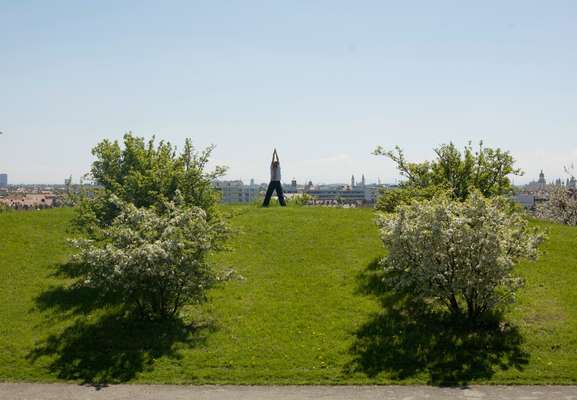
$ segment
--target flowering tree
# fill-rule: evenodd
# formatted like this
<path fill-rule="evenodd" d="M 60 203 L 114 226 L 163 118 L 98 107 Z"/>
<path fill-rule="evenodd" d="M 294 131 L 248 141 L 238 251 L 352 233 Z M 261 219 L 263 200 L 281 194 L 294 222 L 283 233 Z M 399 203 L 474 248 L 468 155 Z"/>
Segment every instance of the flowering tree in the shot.
<path fill-rule="evenodd" d="M 164 318 L 174 316 L 184 304 L 202 302 L 205 298 L 205 291 L 214 279 L 207 257 L 212 250 L 218 247 L 227 231 L 225 225 L 218 220 L 209 221 L 206 212 L 199 207 L 183 207 L 171 202 L 164 203 L 163 211 L 159 212 L 153 208 L 138 208 L 132 204 L 123 202 L 113 196 L 113 200 L 120 211 L 109 227 L 102 229 L 103 241 L 77 240 L 72 243 L 80 250 L 74 257 L 74 261 L 86 266 L 87 274 L 81 284 L 100 290 L 102 294 L 112 294 L 120 297 L 126 304 L 135 306 L 142 315 L 154 318 Z"/>
<path fill-rule="evenodd" d="M 515 263 L 522 258 L 535 258 L 542 237 L 528 227 L 527 221 L 518 214 L 511 211 L 510 204 L 501 198 L 487 199 L 475 191 L 465 202 L 453 201 L 443 197 L 398 207 L 398 213 L 382 215 L 379 222 L 383 241 L 390 254 L 381 261 L 386 273 L 385 283 L 390 289 L 408 292 L 415 296 L 444 305 L 454 314 L 459 315 L 465 313 L 470 320 L 476 320 L 486 312 L 505 302 L 512 301 L 516 290 L 522 285 L 522 280 L 512 274 Z"/>
<path fill-rule="evenodd" d="M 558 187 L 551 190 L 549 194 L 549 200 L 538 205 L 536 211 L 537 217 L 568 225 L 577 225 L 577 192 L 573 189 L 567 189 L 562 187 Z"/>

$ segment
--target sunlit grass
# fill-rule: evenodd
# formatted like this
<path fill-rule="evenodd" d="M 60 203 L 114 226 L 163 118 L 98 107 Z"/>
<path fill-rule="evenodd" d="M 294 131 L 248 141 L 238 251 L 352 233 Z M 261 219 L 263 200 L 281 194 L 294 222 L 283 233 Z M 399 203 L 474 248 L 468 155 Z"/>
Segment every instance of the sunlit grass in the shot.
<path fill-rule="evenodd" d="M 216 255 L 219 270 L 234 269 L 236 278 L 211 290 L 209 303 L 200 308 L 188 308 L 182 322 L 173 321 L 167 326 L 147 326 L 119 315 L 115 306 L 97 310 L 90 306 L 91 294 L 66 290 L 71 280 L 57 274 L 70 253 L 66 243 L 70 209 L 0 215 L 0 380 L 50 381 L 54 380 L 171 383 L 298 384 L 395 383 L 429 383 L 435 372 L 427 365 L 400 378 L 389 368 L 396 366 L 396 353 L 411 357 L 420 350 L 401 347 L 402 340 L 380 342 L 391 346 L 386 366 L 370 372 L 353 366 L 358 355 L 352 350 L 362 329 L 379 315 L 381 307 L 377 299 L 359 291 L 359 277 L 383 251 L 371 209 L 358 209 L 226 207 L 225 211 L 236 215 L 230 220 L 237 232 L 229 244 L 231 251 Z M 507 318 L 518 329 L 522 339 L 519 350 L 528 356 L 522 370 L 513 367 L 503 372 L 492 358 L 487 357 L 489 373 L 470 374 L 474 383 L 577 383 L 577 228 L 540 224 L 549 229 L 549 239 L 542 247 L 542 257 L 536 262 L 525 262 L 517 269 L 528 281 Z M 372 360 L 375 367 L 382 366 L 382 360 Z M 422 330 L 418 334 L 431 335 L 435 333 Z M 382 329 L 382 335 L 391 335 L 390 331 Z M 398 359 L 400 368 L 407 360 Z"/>

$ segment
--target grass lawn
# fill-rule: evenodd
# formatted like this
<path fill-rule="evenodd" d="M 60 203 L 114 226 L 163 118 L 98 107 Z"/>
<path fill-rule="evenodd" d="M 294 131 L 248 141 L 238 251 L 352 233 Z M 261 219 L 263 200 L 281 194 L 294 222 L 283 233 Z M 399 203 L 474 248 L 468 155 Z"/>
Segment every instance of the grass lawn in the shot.
<path fill-rule="evenodd" d="M 209 304 L 186 310 L 185 323 L 193 322 L 194 330 L 181 321 L 158 327 L 125 319 L 114 305 L 101 305 L 92 293 L 68 287 L 72 280 L 64 276 L 70 209 L 0 215 L 0 381 L 66 381 L 154 383 L 329 384 L 441 383 L 453 379 L 459 382 L 518 384 L 577 383 L 577 228 L 540 224 L 549 230 L 549 240 L 543 244 L 539 261 L 523 263 L 518 270 L 528 282 L 507 317 L 508 325 L 496 335 L 480 334 L 461 337 L 436 320 L 419 324 L 404 317 L 402 313 L 384 312 L 378 298 L 363 289 L 363 283 L 372 276 L 373 261 L 383 253 L 371 210 L 355 209 L 226 207 L 235 215 L 230 222 L 238 230 L 230 244 L 231 250 L 214 257 L 221 270 L 234 269 L 240 276 L 211 290 Z"/>

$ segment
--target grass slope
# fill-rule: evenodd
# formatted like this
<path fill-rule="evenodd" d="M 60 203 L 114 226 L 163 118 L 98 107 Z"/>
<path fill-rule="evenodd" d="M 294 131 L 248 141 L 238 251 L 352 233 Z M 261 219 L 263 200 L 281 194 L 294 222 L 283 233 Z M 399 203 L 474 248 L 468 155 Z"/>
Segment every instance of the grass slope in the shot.
<path fill-rule="evenodd" d="M 188 308 L 186 320 L 196 322 L 194 332 L 177 322 L 168 326 L 150 326 L 125 319 L 114 306 L 94 308 L 94 295 L 67 287 L 71 280 L 58 274 L 69 253 L 65 245 L 70 209 L 0 215 L 0 380 L 180 383 L 295 384 L 396 383 L 440 382 L 436 377 L 458 373 L 467 381 L 485 383 L 577 383 L 577 234 L 576 228 L 544 224 L 550 231 L 539 262 L 522 264 L 518 270 L 528 281 L 508 319 L 516 328 L 515 340 L 481 337 L 453 338 L 444 330 L 396 319 L 392 313 L 383 313 L 378 299 L 359 290 L 361 278 L 383 252 L 371 211 L 315 208 L 260 209 L 251 207 L 226 208 L 237 215 L 230 221 L 238 232 L 230 243 L 231 251 L 215 256 L 220 269 L 232 268 L 245 279 L 232 279 L 211 291 L 211 302 L 200 308 Z M 500 369 L 500 365 L 522 368 Z"/>

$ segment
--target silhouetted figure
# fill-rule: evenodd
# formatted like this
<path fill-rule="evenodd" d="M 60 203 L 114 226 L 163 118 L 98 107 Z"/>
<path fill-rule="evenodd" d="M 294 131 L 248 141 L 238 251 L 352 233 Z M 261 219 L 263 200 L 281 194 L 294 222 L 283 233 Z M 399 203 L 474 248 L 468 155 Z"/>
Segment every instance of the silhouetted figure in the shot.
<path fill-rule="evenodd" d="M 273 156 L 271 164 L 271 180 L 268 187 L 263 204 L 263 207 L 268 207 L 273 193 L 276 190 L 278 198 L 279 204 L 284 207 L 286 204 L 282 187 L 281 180 L 281 174 L 280 163 L 278 155 L 276 149 L 273 151 Z"/>

